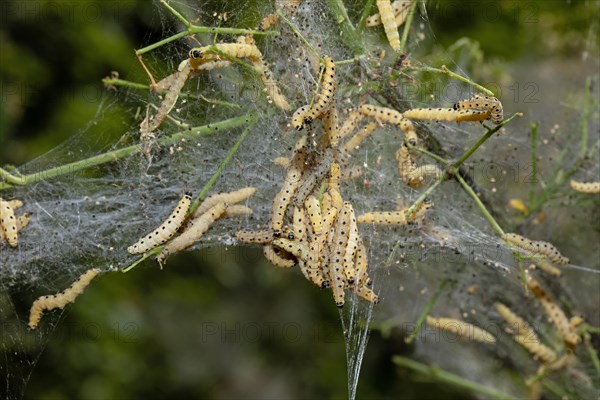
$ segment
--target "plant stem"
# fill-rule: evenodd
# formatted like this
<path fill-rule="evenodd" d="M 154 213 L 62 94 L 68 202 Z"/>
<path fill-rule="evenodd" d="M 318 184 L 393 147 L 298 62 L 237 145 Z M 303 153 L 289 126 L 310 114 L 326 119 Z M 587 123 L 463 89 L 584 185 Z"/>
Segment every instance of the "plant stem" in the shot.
<path fill-rule="evenodd" d="M 517 116 L 521 116 L 521 113 L 515 113 L 510 117 L 502 121 L 502 122 L 492 129 L 491 129 L 486 126 L 487 132 L 468 150 L 455 162 L 453 164 L 454 167 L 458 167 L 466 160 L 486 141 L 495 133 Z"/>
<path fill-rule="evenodd" d="M 201 203 L 201 201 L 216 182 L 222 172 L 230 162 L 244 140 L 250 132 L 253 123 L 256 119 L 255 115 L 251 117 L 250 125 L 245 128 L 245 129 L 220 165 L 196 198 L 190 208 L 188 215 L 192 215 Z M 123 269 L 122 272 L 127 272 L 131 270 L 148 258 L 159 253 L 165 246 L 164 244 L 153 249 L 146 253 L 140 258 Z"/>
<path fill-rule="evenodd" d="M 533 204 L 535 200 L 535 189 L 537 181 L 537 133 L 540 122 L 538 121 L 535 123 L 530 123 L 531 131 L 532 158 L 532 177 L 530 189 L 529 200 L 529 207 Z"/>
<path fill-rule="evenodd" d="M 405 344 L 411 344 L 417 336 L 427 316 L 430 312 L 444 288 L 448 281 L 445 277 L 439 285 L 436 291 L 426 305 L 418 319 L 415 327 L 411 334 L 405 339 Z"/>
<path fill-rule="evenodd" d="M 362 41 L 356 30 L 349 19 L 345 6 L 341 0 L 327 0 L 327 4 L 336 22 L 341 28 L 340 36 L 346 46 L 351 49 L 354 55 L 357 56 L 364 54 L 364 50 L 362 46 Z"/>
<path fill-rule="evenodd" d="M 404 25 L 403 33 L 401 39 L 399 52 L 404 54 L 405 47 L 410 29 L 411 24 L 412 26 L 412 21 L 418 1 L 414 1 L 412 5 L 410 10 L 408 11 L 408 15 Z"/>
<path fill-rule="evenodd" d="M 277 32 L 268 31 L 266 32 L 246 29 L 236 28 L 214 27 L 207 27 L 203 26 L 189 25 L 186 30 L 173 35 L 143 48 L 135 50 L 136 55 L 141 55 L 153 50 L 164 45 L 189 35 L 192 35 L 198 33 L 209 33 L 214 34 L 216 33 L 233 34 L 270 35 L 277 35 Z"/>
<path fill-rule="evenodd" d="M 439 184 L 445 180 L 445 176 L 442 176 L 441 178 L 437 180 L 424 192 L 420 195 L 417 199 L 405 212 L 406 220 L 409 220 L 409 218 L 417 207 L 423 202 L 425 198 L 431 194 Z"/>
<path fill-rule="evenodd" d="M 494 96 L 494 93 L 488 89 L 472 81 L 468 78 L 462 76 L 452 71 L 448 70 L 446 66 L 442 64 L 441 68 L 437 68 L 425 66 L 418 66 L 406 67 L 403 69 L 411 70 L 427 72 L 431 72 L 444 74 L 459 81 L 466 83 L 474 87 L 480 91 L 490 96 Z"/>
<path fill-rule="evenodd" d="M 508 399 L 516 399 L 516 398 L 506 393 L 490 388 L 435 367 L 426 365 L 404 357 L 398 356 L 393 356 L 392 361 L 397 365 L 411 369 L 427 376 L 434 380 L 448 384 L 452 386 L 468 390 L 472 392 L 479 393 L 492 398 L 505 400 Z"/>
<path fill-rule="evenodd" d="M 0 176 L 7 180 L 7 182 L 0 182 L 0 191 L 18 185 L 27 185 L 63 175 L 87 169 L 99 165 L 115 161 L 120 159 L 142 151 L 142 148 L 137 144 L 97 155 L 86 159 L 66 164 L 43 171 L 26 175 L 19 178 L 12 176 L 14 175 L 5 176 L 4 170 L 0 170 Z M 233 118 L 218 122 L 181 131 L 170 136 L 159 138 L 156 143 L 160 146 L 168 146 L 176 143 L 184 139 L 190 139 L 201 136 L 206 136 L 216 132 L 240 126 L 245 124 L 254 117 L 251 113 L 242 116 Z"/>
<path fill-rule="evenodd" d="M 414 150 L 420 153 L 424 154 L 446 166 L 450 165 L 452 163 L 442 157 L 435 154 L 423 148 L 417 146 L 413 146 L 409 143 L 405 143 L 409 149 Z"/>
<path fill-rule="evenodd" d="M 475 202 L 477 206 L 483 214 L 484 216 L 500 236 L 504 235 L 504 231 L 489 212 L 483 204 L 477 195 L 459 173 L 454 173 L 454 175 L 461 184 L 467 193 L 472 197 Z"/>
<path fill-rule="evenodd" d="M 103 80 L 102 78 L 102 83 L 106 86 L 120 86 L 127 87 L 135 89 L 140 89 L 144 90 L 152 88 L 150 86 L 150 85 L 119 79 L 108 78 L 104 78 Z"/>
<path fill-rule="evenodd" d="M 587 152 L 588 134 L 588 119 L 591 112 L 590 101 L 591 79 L 588 77 L 586 81 L 585 92 L 585 97 L 584 102 L 585 106 L 581 121 L 581 141 L 580 145 L 579 158 L 581 159 L 585 158 Z"/>

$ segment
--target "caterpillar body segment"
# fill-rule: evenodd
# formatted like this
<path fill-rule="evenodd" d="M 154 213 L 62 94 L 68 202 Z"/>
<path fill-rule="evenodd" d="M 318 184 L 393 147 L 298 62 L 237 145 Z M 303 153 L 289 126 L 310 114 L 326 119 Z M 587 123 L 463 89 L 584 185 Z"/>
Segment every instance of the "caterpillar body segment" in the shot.
<path fill-rule="evenodd" d="M 212 195 L 203 200 L 203 201 L 194 212 L 193 217 L 197 217 L 203 214 L 214 206 L 219 203 L 227 203 L 229 206 L 229 208 L 236 204 L 246 200 L 257 192 L 255 187 L 246 187 L 232 192 L 220 193 Z"/>
<path fill-rule="evenodd" d="M 596 194 L 600 193 L 600 181 L 594 182 L 583 182 L 572 180 L 570 182 L 570 187 L 574 190 L 578 192 L 590 194 Z"/>
<path fill-rule="evenodd" d="M 270 244 L 263 246 L 263 253 L 269 262 L 270 262 L 275 266 L 281 268 L 290 268 L 294 266 L 296 261 L 290 254 Z"/>
<path fill-rule="evenodd" d="M 491 118 L 491 112 L 486 110 L 457 109 L 449 108 L 416 108 L 414 109 L 408 110 L 403 113 L 404 117 L 411 119 L 422 120 L 447 121 L 450 122 L 461 122 L 484 121 Z"/>
<path fill-rule="evenodd" d="M 399 211 L 381 212 L 369 212 L 361 215 L 357 217 L 357 223 L 365 223 L 379 225 L 406 225 L 408 222 L 404 210 Z"/>
<path fill-rule="evenodd" d="M 178 236 L 167 244 L 160 253 L 157 258 L 158 262 L 162 265 L 168 256 L 186 249 L 196 243 L 215 221 L 225 214 L 227 207 L 227 203 L 217 203 L 203 214 L 193 218 L 187 228 Z"/>
<path fill-rule="evenodd" d="M 355 213 L 351 205 L 349 207 L 349 225 L 348 229 L 349 231 L 343 259 L 343 270 L 347 284 L 352 285 L 356 282 L 356 263 L 355 261 L 358 250 L 359 234 Z"/>
<path fill-rule="evenodd" d="M 539 342 L 539 339 L 536 333 L 530 325 L 524 320 L 519 316 L 513 312 L 505 305 L 501 303 L 496 303 L 495 306 L 496 310 L 511 327 L 512 334 L 529 338 L 530 340 Z"/>
<path fill-rule="evenodd" d="M 389 0 L 377 0 L 376 3 L 380 14 L 381 22 L 384 28 L 388 41 L 390 45 L 394 51 L 400 51 L 400 39 L 398 31 L 398 26 L 396 22 L 396 16 L 393 8 Z"/>
<path fill-rule="evenodd" d="M 539 255 L 545 256 L 553 262 L 559 265 L 566 265 L 569 263 L 569 259 L 561 254 L 555 246 L 547 242 L 541 241 L 535 241 L 514 233 L 507 233 L 502 236 L 502 239 L 520 248 Z"/>
<path fill-rule="evenodd" d="M 167 219 L 156 229 L 131 246 L 126 249 L 131 254 L 140 254 L 148 251 L 165 243 L 174 236 L 178 229 L 182 226 L 192 201 L 192 196 L 190 192 L 187 192 Z"/>
<path fill-rule="evenodd" d="M 253 210 L 251 208 L 244 205 L 232 205 L 228 206 L 224 214 L 228 217 L 240 216 L 249 215 L 253 214 Z"/>
<path fill-rule="evenodd" d="M 348 153 L 352 153 L 355 149 L 359 148 L 363 141 L 369 137 L 378 127 L 378 124 L 375 122 L 371 122 L 366 125 L 357 133 L 343 145 L 344 150 Z"/>
<path fill-rule="evenodd" d="M 319 90 L 316 101 L 304 116 L 304 123 L 309 124 L 316 119 L 322 117 L 332 106 L 335 102 L 335 95 L 337 83 L 336 80 L 336 67 L 333 59 L 329 56 L 323 56 L 324 67 Z"/>
<path fill-rule="evenodd" d="M 412 0 L 410 1 L 395 1 L 391 4 L 395 15 L 396 25 L 399 27 L 403 25 L 407 19 L 408 13 L 413 2 Z M 368 17 L 365 22 L 365 27 L 371 27 L 378 26 L 382 24 L 381 16 L 379 12 Z"/>
<path fill-rule="evenodd" d="M 299 131 L 303 129 L 304 125 L 304 121 L 310 109 L 310 107 L 306 105 L 301 107 L 296 110 L 292 116 L 292 125 L 295 129 Z"/>
<path fill-rule="evenodd" d="M 321 211 L 321 207 L 317 198 L 313 196 L 308 196 L 304 203 L 308 218 L 312 227 L 314 235 L 318 236 L 322 234 L 323 230 L 323 219 Z"/>
<path fill-rule="evenodd" d="M 566 316 L 563 311 L 549 295 L 533 277 L 529 276 L 527 282 L 528 287 L 541 304 L 547 314 L 563 338 L 564 341 L 567 346 L 572 349 L 580 342 L 580 338 L 569 320 Z"/>
<path fill-rule="evenodd" d="M 551 364 L 555 362 L 558 357 L 554 351 L 538 341 L 533 340 L 529 337 L 521 335 L 514 335 L 513 339 L 530 353 L 537 359 L 546 364 Z"/>
<path fill-rule="evenodd" d="M 18 244 L 18 238 L 17 219 L 15 216 L 13 207 L 11 207 L 10 203 L 0 198 L 0 228 L 2 229 L 3 235 L 8 244 L 12 247 L 16 247 Z"/>
<path fill-rule="evenodd" d="M 484 343 L 492 344 L 496 343 L 496 338 L 489 332 L 471 324 L 460 320 L 449 318 L 435 318 L 428 315 L 427 318 L 427 324 L 432 327 L 454 333 L 455 334 L 467 340 L 473 340 Z"/>
<path fill-rule="evenodd" d="M 343 307 L 345 300 L 345 294 L 344 290 L 347 283 L 343 269 L 343 260 L 345 253 L 345 249 L 347 245 L 350 228 L 350 222 L 352 207 L 349 202 L 344 202 L 342 208 L 334 225 L 334 232 L 328 266 L 329 274 L 331 281 L 331 286 L 335 302 L 337 307 Z"/>
<path fill-rule="evenodd" d="M 101 272 L 100 269 L 90 269 L 84 273 L 68 288 L 61 292 L 54 295 L 48 295 L 40 297 L 34 301 L 31 307 L 28 326 L 31 330 L 36 329 L 43 315 L 44 311 L 58 308 L 62 309 L 67 305 L 74 302 L 96 276 Z"/>
<path fill-rule="evenodd" d="M 253 231 L 249 230 L 244 230 L 238 231 L 235 235 L 238 241 L 245 243 L 252 244 L 265 244 L 270 243 L 274 240 L 273 229 L 266 229 L 264 230 Z"/>
<path fill-rule="evenodd" d="M 271 225 L 276 237 L 280 233 L 283 226 L 283 222 L 286 210 L 299 186 L 301 182 L 301 176 L 302 172 L 298 166 L 292 161 L 292 163 L 288 169 L 285 180 L 282 187 L 273 200 L 273 211 Z"/>

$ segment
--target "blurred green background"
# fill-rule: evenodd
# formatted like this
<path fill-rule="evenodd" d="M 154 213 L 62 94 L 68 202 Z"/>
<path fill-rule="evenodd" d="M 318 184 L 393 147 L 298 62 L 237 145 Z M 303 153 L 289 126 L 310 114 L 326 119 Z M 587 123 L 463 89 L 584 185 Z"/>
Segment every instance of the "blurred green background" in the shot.
<path fill-rule="evenodd" d="M 66 312 L 48 341 L 27 386 L 27 399 L 126 398 L 343 398 L 347 396 L 346 360 L 338 312 L 328 294 L 306 284 L 298 273 L 278 270 L 266 263 L 258 249 L 209 248 L 199 252 L 183 254 L 170 260 L 167 270 L 161 271 L 151 263 L 128 274 L 109 274 L 97 280 L 81 299 Z M 171 18 L 161 19 L 156 8 L 161 6 L 144 0 L 104 1 L 25 1 L 1 1 L 0 53 L 0 164 L 20 165 L 48 151 L 84 128 L 96 113 L 105 89 L 99 80 L 117 70 L 123 78 L 144 83 L 147 79 L 132 50 L 161 39 L 165 30 L 178 31 L 179 25 Z M 598 1 L 432 1 L 427 4 L 431 34 L 419 49 L 419 56 L 432 62 L 454 59 L 477 79 L 501 79 L 513 66 L 582 57 L 591 42 L 598 47 Z M 388 339 L 373 331 L 362 370 L 357 399 L 425 398 L 465 398 L 470 395 L 418 381 L 413 375 L 392 366 L 391 355 L 410 355 L 412 349 L 403 344 L 402 333 L 393 331 Z M 206 7 L 218 7 L 219 1 L 206 1 Z M 39 354 L 42 348 L 34 348 L 32 354 Z M 115 139 L 123 132 L 115 130 Z M 459 42 L 464 36 L 472 40 Z"/>

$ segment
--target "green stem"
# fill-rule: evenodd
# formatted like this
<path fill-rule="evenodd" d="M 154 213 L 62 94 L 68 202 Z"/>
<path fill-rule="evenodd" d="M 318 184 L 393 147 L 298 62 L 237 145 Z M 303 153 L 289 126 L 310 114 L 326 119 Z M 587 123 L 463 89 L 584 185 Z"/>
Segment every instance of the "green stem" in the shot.
<path fill-rule="evenodd" d="M 472 197 L 475 202 L 477 206 L 483 214 L 484 216 L 500 236 L 504 236 L 504 231 L 489 212 L 477 195 L 460 174 L 456 172 L 454 175 L 461 184 L 467 193 Z"/>
<path fill-rule="evenodd" d="M 191 23 L 176 10 L 172 7 L 164 0 L 160 0 L 160 3 L 166 8 L 187 27 L 191 27 Z"/>
<path fill-rule="evenodd" d="M 215 172 L 203 188 L 192 204 L 188 213 L 190 216 L 197 209 L 204 197 L 216 182 L 222 172 L 231 161 L 238 150 L 241 144 L 250 132 L 253 123 L 256 119 L 256 116 L 251 116 L 249 122 L 250 126 L 247 126 L 227 155 Z M 153 249 L 146 253 L 140 258 L 123 269 L 122 272 L 128 272 L 147 259 L 154 255 L 159 254 L 165 246 L 164 244 Z"/>
<path fill-rule="evenodd" d="M 415 146 L 413 146 L 409 143 L 404 143 L 410 148 L 408 149 L 414 150 L 420 153 L 424 154 L 437 161 L 446 166 L 450 165 L 452 163 L 451 162 L 423 148 Z"/>
<path fill-rule="evenodd" d="M 535 189 L 537 181 L 537 133 L 540 122 L 538 121 L 535 123 L 530 123 L 531 131 L 532 158 L 532 177 L 530 189 L 529 199 L 529 203 L 530 207 L 534 202 L 535 200 Z"/>
<path fill-rule="evenodd" d="M 439 73 L 444 74 L 459 81 L 466 83 L 474 87 L 480 91 L 490 96 L 494 96 L 494 93 L 488 89 L 472 81 L 468 78 L 462 76 L 452 71 L 448 70 L 446 66 L 442 64 L 441 68 L 437 68 L 425 66 L 420 66 L 406 67 L 403 69 L 418 71 Z"/>
<path fill-rule="evenodd" d="M 586 81 L 585 92 L 585 96 L 584 103 L 586 106 L 584 109 L 583 115 L 581 121 L 581 141 L 580 145 L 579 158 L 581 159 L 585 158 L 587 150 L 588 136 L 588 118 L 591 112 L 590 101 L 591 79 L 588 77 Z"/>
<path fill-rule="evenodd" d="M 583 338 L 584 336 L 584 344 L 587 351 L 598 376 L 599 379 L 600 377 L 600 361 L 598 357 L 598 355 L 591 342 L 591 337 L 589 333 L 584 333 Z"/>
<path fill-rule="evenodd" d="M 393 356 L 392 361 L 397 365 L 411 369 L 429 377 L 439 382 L 442 382 L 458 388 L 465 389 L 471 392 L 483 394 L 492 398 L 505 400 L 508 399 L 516 399 L 516 398 L 508 394 L 482 385 L 476 382 L 471 381 L 459 376 L 432 366 L 426 365 L 404 357 L 398 356 Z"/>
<path fill-rule="evenodd" d="M 434 182 L 429 188 L 418 197 L 415 201 L 405 212 L 406 220 L 409 220 L 409 218 L 417 207 L 432 193 L 439 184 L 445 180 L 445 176 L 444 176 Z"/>
<path fill-rule="evenodd" d="M 12 185 L 25 185 L 23 177 L 18 177 L 13 175 L 4 169 L 0 168 L 0 178 L 2 178 L 8 183 Z M 0 182 L 0 189 L 2 186 L 3 182 Z"/>
<path fill-rule="evenodd" d="M 415 327 L 411 334 L 405 339 L 405 344 L 411 344 L 417 336 L 427 316 L 430 312 L 444 288 L 448 281 L 445 277 L 441 282 L 436 291 L 425 307 L 418 319 Z"/>
<path fill-rule="evenodd" d="M 142 151 L 142 148 L 137 144 L 97 155 L 86 159 L 66 164 L 43 171 L 26 175 L 19 179 L 19 183 L 0 182 L 0 191 L 17 185 L 26 185 L 71 173 L 73 173 L 99 165 L 115 161 L 120 159 Z M 245 124 L 254 117 L 250 113 L 242 116 L 233 118 L 218 122 L 181 131 L 170 136 L 162 137 L 157 140 L 157 144 L 162 147 L 171 145 L 177 143 L 183 139 L 192 139 L 201 136 L 206 136 L 216 132 L 240 126 Z"/>
<path fill-rule="evenodd" d="M 231 34 L 240 34 L 263 35 L 276 35 L 276 32 L 270 31 L 265 32 L 253 30 L 237 28 L 210 27 L 190 25 L 186 30 L 178 33 L 155 43 L 135 51 L 136 55 L 142 55 L 157 48 L 186 36 L 198 33 L 207 33 L 214 34 L 218 33 Z"/>
<path fill-rule="evenodd" d="M 350 48 L 355 56 L 359 56 L 365 53 L 362 45 L 362 41 L 356 30 L 349 19 L 345 6 L 341 0 L 327 0 L 327 4 L 336 22 L 341 27 L 340 37 L 348 48 Z"/>
<path fill-rule="evenodd" d="M 401 39 L 399 52 L 404 54 L 405 46 L 407 41 L 408 35 L 412 21 L 418 1 L 414 1 L 408 13 L 407 19 L 405 22 L 403 31 Z"/>
<path fill-rule="evenodd" d="M 487 132 L 466 152 L 455 162 L 453 164 L 454 167 L 458 167 L 466 160 L 486 141 L 496 132 L 500 130 L 504 126 L 517 116 L 523 115 L 520 113 L 515 113 L 510 117 L 502 121 L 502 122 L 492 129 L 491 129 L 486 126 Z"/>
<path fill-rule="evenodd" d="M 293 23 L 286 17 L 283 14 L 280 10 L 277 10 L 276 13 L 292 30 L 307 46 L 313 53 L 316 57 L 320 59 L 322 57 L 321 56 L 316 50 L 307 40 Z"/>
<path fill-rule="evenodd" d="M 119 79 L 108 78 L 104 78 L 103 80 L 102 78 L 102 83 L 106 86 L 118 86 L 127 87 L 135 89 L 141 89 L 143 90 L 150 89 L 150 85 Z"/>

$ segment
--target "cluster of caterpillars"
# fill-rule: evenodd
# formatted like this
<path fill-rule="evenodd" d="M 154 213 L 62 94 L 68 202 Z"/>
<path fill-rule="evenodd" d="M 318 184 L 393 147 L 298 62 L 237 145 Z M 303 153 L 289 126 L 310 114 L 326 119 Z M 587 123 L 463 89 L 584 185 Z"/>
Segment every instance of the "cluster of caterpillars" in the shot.
<path fill-rule="evenodd" d="M 211 226 L 215 221 L 224 216 L 248 215 L 252 213 L 251 209 L 238 203 L 246 200 L 256 192 L 256 187 L 246 187 L 233 192 L 216 194 L 206 198 L 190 216 L 189 210 L 192 203 L 192 196 L 191 192 L 186 193 L 166 220 L 157 228 L 126 249 L 131 254 L 140 254 L 145 253 L 159 246 L 164 245 L 157 259 L 162 266 L 168 256 L 186 249 L 200 240 L 202 236 Z"/>
<path fill-rule="evenodd" d="M 23 206 L 23 202 L 20 200 L 13 200 L 7 201 L 1 198 L 0 199 L 0 246 L 4 243 L 8 243 L 9 246 L 14 247 L 18 247 L 18 233 L 28 225 L 31 219 L 31 215 L 27 213 L 17 216 L 15 211 Z"/>
<path fill-rule="evenodd" d="M 495 306 L 496 310 L 509 325 L 508 331 L 512 336 L 513 340 L 529 352 L 534 358 L 540 362 L 542 370 L 547 370 L 551 371 L 563 368 L 569 361 L 575 348 L 581 339 L 576 329 L 584 320 L 579 316 L 575 316 L 570 319 L 568 319 L 564 312 L 550 295 L 546 291 L 536 279 L 528 275 L 527 278 L 527 285 L 533 296 L 542 307 L 548 318 L 553 324 L 563 340 L 566 347 L 567 351 L 561 356 L 553 349 L 542 343 L 534 329 L 525 320 L 509 309 L 506 305 L 497 302 Z"/>

